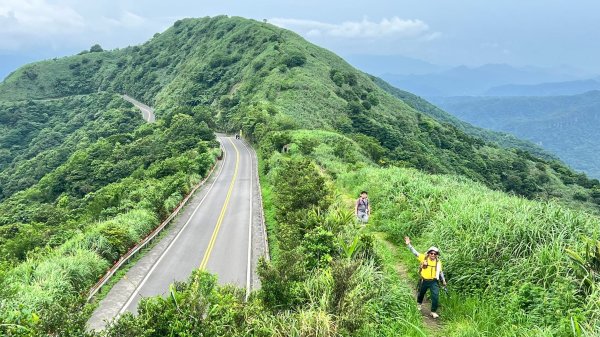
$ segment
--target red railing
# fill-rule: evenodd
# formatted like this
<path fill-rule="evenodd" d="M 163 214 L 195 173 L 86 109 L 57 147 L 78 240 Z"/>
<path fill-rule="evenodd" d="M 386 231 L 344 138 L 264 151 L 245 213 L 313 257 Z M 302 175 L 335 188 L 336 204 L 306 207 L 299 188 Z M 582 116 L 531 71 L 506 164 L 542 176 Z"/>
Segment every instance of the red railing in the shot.
<path fill-rule="evenodd" d="M 87 301 L 89 302 L 103 286 L 107 283 L 117 270 L 121 267 L 132 257 L 143 248 L 159 234 L 171 221 L 180 211 L 199 187 L 203 185 L 212 174 L 217 165 L 218 161 L 215 162 L 210 171 L 202 181 L 196 185 L 194 187 L 186 197 L 181 201 L 177 207 L 165 220 L 140 242 L 133 247 L 116 262 L 99 280 L 90 290 L 88 294 Z M 222 150 L 220 155 L 217 159 L 222 159 Z"/>

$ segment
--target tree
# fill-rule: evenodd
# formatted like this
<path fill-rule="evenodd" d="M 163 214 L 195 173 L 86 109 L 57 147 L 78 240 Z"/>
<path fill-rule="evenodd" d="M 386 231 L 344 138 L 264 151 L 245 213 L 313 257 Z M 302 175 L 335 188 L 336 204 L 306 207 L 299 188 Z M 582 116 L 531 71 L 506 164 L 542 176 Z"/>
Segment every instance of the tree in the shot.
<path fill-rule="evenodd" d="M 327 197 L 329 192 L 324 179 L 319 170 L 309 159 L 292 158 L 283 162 L 274 177 L 273 182 L 274 190 L 278 191 L 275 196 L 277 213 L 276 211 L 276 216 L 280 222 L 293 223 L 302 220 L 295 217 L 305 213 L 312 208 L 317 207 L 324 209 L 329 206 L 329 201 Z"/>
<path fill-rule="evenodd" d="M 98 52 L 102 52 L 104 51 L 102 47 L 98 44 L 93 45 L 90 49 L 90 52 L 93 53 Z"/>
<path fill-rule="evenodd" d="M 306 61 L 307 60 L 305 55 L 299 52 L 295 51 L 284 56 L 282 62 L 284 64 L 289 68 L 298 67 L 298 66 L 302 66 Z"/>

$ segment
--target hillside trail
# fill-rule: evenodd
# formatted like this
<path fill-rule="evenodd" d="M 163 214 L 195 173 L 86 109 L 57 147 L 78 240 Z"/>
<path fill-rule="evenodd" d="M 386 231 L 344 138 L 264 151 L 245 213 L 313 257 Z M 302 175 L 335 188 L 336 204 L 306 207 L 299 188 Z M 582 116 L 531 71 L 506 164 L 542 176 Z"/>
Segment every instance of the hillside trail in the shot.
<path fill-rule="evenodd" d="M 435 319 L 430 316 L 430 308 L 431 304 L 427 296 L 423 302 L 422 310 L 421 311 L 423 319 L 423 323 L 429 333 L 430 336 L 440 337 L 438 336 L 442 329 L 442 325 L 439 319 Z M 408 270 L 406 266 L 400 262 L 398 262 L 394 266 L 397 273 L 403 278 L 410 281 Z M 380 238 L 388 248 L 391 251 L 395 251 L 399 248 L 381 236 Z M 413 296 L 415 299 L 415 304 L 416 306 L 417 289 L 413 287 Z"/>

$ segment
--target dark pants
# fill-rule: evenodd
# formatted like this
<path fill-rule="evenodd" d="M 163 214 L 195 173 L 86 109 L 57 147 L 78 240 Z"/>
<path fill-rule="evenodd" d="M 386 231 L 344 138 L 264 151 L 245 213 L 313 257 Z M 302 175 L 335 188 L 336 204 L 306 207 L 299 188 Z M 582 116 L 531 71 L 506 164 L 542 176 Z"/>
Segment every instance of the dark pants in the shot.
<path fill-rule="evenodd" d="M 430 289 L 431 305 L 431 312 L 436 312 L 438 306 L 439 292 L 438 280 L 422 280 L 419 290 L 417 301 L 420 304 L 422 304 L 425 295 L 428 289 Z"/>

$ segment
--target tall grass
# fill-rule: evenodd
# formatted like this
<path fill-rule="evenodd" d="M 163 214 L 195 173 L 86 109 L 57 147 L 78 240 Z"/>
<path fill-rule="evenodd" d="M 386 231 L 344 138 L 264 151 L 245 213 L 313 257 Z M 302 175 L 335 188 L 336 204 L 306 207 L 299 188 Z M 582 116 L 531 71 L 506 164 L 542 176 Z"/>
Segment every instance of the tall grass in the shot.
<path fill-rule="evenodd" d="M 483 186 L 457 177 L 425 175 L 414 170 L 395 168 L 381 169 L 367 168 L 340 176 L 339 182 L 351 191 L 368 190 L 379 229 L 387 233 L 392 241 L 401 246 L 403 235 L 414 236 L 415 245 L 422 251 L 432 244 L 441 247 L 447 276 L 454 294 L 449 301 L 442 302 L 445 307 L 443 311 L 447 317 L 449 334 L 455 336 L 488 335 L 492 336 L 563 335 L 571 332 L 570 318 L 598 322 L 594 302 L 595 294 L 584 295 L 575 275 L 572 263 L 567 256 L 566 249 L 580 251 L 585 248 L 581 236 L 598 237 L 600 222 L 595 216 L 565 208 L 552 202 L 535 202 L 493 191 Z"/>
<path fill-rule="evenodd" d="M 55 249 L 48 249 L 31 255 L 27 260 L 8 271 L 0 282 L 0 317 L 7 323 L 21 323 L 30 327 L 44 322 L 39 321 L 49 315 L 48 309 L 57 306 L 69 306 L 78 301 L 79 295 L 84 294 L 119 256 L 134 243 L 138 241 L 157 224 L 156 216 L 148 210 L 135 210 L 97 224 L 88 232 L 77 235 Z M 7 325 L 5 332 L 9 334 L 15 330 Z"/>

